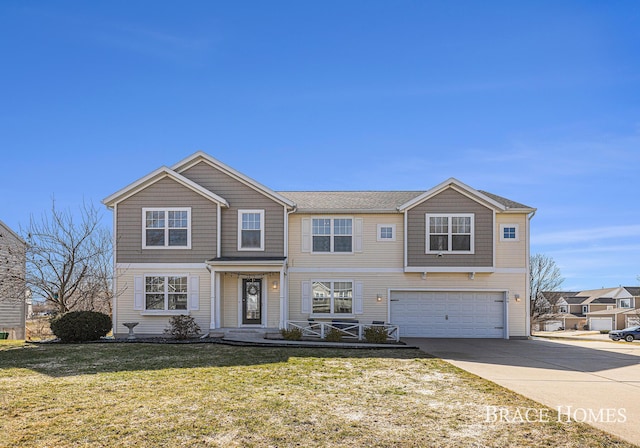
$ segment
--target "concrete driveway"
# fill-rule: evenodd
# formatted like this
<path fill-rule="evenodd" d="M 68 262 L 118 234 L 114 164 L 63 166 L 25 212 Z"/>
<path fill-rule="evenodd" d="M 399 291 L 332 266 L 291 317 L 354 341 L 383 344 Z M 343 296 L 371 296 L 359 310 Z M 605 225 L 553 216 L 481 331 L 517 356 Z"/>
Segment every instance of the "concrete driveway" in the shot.
<path fill-rule="evenodd" d="M 478 339 L 438 339 L 408 338 L 404 341 L 469 372 L 489 380 L 545 405 L 562 414 L 561 421 L 570 424 L 575 421 L 582 421 L 636 444 L 640 443 L 640 354 L 640 342 L 574 341 L 562 341 L 537 339 L 525 340 Z"/>

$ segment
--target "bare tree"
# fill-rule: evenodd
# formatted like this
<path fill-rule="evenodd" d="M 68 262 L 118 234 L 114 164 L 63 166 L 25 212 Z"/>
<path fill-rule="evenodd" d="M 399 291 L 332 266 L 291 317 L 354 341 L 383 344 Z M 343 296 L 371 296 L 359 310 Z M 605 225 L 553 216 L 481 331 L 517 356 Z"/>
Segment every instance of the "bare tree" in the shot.
<path fill-rule="evenodd" d="M 58 210 L 53 201 L 50 213 L 44 214 L 38 222 L 32 218 L 24 239 L 28 242 L 27 259 L 27 283 L 35 296 L 43 297 L 47 302 L 54 304 L 59 313 L 73 310 L 94 310 L 109 312 L 112 287 L 113 272 L 111 263 L 112 241 L 110 231 L 100 225 L 100 212 L 92 205 L 83 204 L 80 208 L 79 216 L 75 217 L 71 212 Z"/>
<path fill-rule="evenodd" d="M 565 279 L 561 277 L 561 272 L 552 257 L 542 254 L 535 254 L 530 257 L 530 295 L 529 299 L 531 304 L 530 310 L 532 323 L 536 322 L 540 316 L 548 311 L 550 305 L 554 305 L 547 300 L 541 293 L 544 291 L 558 291 Z"/>

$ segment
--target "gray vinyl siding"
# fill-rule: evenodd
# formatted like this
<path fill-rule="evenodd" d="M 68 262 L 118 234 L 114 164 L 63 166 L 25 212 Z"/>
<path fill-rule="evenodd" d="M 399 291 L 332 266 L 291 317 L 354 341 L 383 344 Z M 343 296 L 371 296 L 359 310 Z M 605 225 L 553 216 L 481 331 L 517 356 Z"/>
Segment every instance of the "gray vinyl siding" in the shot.
<path fill-rule="evenodd" d="M 413 267 L 493 267 L 493 211 L 468 197 L 452 189 L 448 189 L 409 210 L 407 218 L 407 254 L 408 266 Z M 443 257 L 439 257 L 435 254 L 426 254 L 426 222 L 425 213 L 474 213 L 474 223 L 475 229 L 474 254 L 457 254 L 445 253 Z"/>
<path fill-rule="evenodd" d="M 26 294 L 25 275 L 25 259 L 26 247 L 25 243 L 6 228 L 0 222 L 0 331 L 8 331 L 11 339 L 25 339 L 25 320 L 26 316 L 25 305 Z"/>
<path fill-rule="evenodd" d="M 203 161 L 180 174 L 227 200 L 230 206 L 228 209 L 222 208 L 222 236 L 221 257 L 249 257 L 254 256 L 267 257 L 284 256 L 284 206 L 243 183 L 218 170 Z M 240 210 L 265 210 L 265 251 L 238 251 L 238 212 Z"/>
<path fill-rule="evenodd" d="M 217 204 L 188 188 L 169 178 L 164 178 L 123 201 L 117 204 L 117 225 L 116 254 L 118 263 L 202 263 L 208 259 L 216 257 L 217 219 Z M 191 249 L 142 249 L 142 209 L 148 207 L 191 207 Z"/>

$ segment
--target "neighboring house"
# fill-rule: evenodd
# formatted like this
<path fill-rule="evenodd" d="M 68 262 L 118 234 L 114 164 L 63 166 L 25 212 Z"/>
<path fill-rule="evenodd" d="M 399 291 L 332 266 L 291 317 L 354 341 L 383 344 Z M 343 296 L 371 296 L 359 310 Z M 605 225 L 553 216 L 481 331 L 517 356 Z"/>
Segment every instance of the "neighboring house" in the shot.
<path fill-rule="evenodd" d="M 630 287 L 617 287 L 575 292 L 569 292 L 557 291 L 540 293 L 550 302 L 549 313 L 540 316 L 540 330 L 551 331 L 562 329 L 577 329 L 608 330 L 625 328 L 627 321 L 627 316 L 633 320 L 636 306 L 636 300 L 640 295 L 640 288 Z M 640 301 L 637 302 L 640 307 Z"/>
<path fill-rule="evenodd" d="M 169 168 L 164 166 L 103 200 L 114 213 L 114 259 L 117 272 L 115 290 L 124 291 L 113 302 L 114 334 L 125 336 L 124 322 L 140 322 L 135 332 L 142 335 L 161 335 L 172 315 L 189 313 L 205 331 L 235 331 L 239 329 L 276 329 L 286 327 L 290 321 L 354 319 L 362 323 L 381 321 L 398 324 L 401 336 L 518 338 L 529 335 L 528 285 L 529 222 L 536 209 L 470 187 L 452 178 L 426 191 L 342 192 L 276 192 L 200 151 Z"/>
<path fill-rule="evenodd" d="M 8 332 L 9 339 L 25 339 L 26 329 L 26 286 L 25 282 L 26 260 L 26 244 L 21 237 L 8 227 L 4 222 L 0 221 L 0 332 Z"/>

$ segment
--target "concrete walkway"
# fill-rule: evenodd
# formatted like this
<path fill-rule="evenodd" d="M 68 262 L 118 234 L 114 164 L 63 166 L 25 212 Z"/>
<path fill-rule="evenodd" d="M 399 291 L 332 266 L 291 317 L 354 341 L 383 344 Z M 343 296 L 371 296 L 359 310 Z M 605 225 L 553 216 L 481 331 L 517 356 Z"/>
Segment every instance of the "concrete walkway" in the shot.
<path fill-rule="evenodd" d="M 448 339 L 432 339 L 408 338 L 403 341 L 469 372 L 484 378 L 570 416 L 570 420 L 583 421 L 635 444 L 640 444 L 640 351 L 640 343 L 597 341 L 590 340 L 584 341 L 534 338 L 530 340 Z M 562 421 L 568 421 L 565 414 Z"/>

